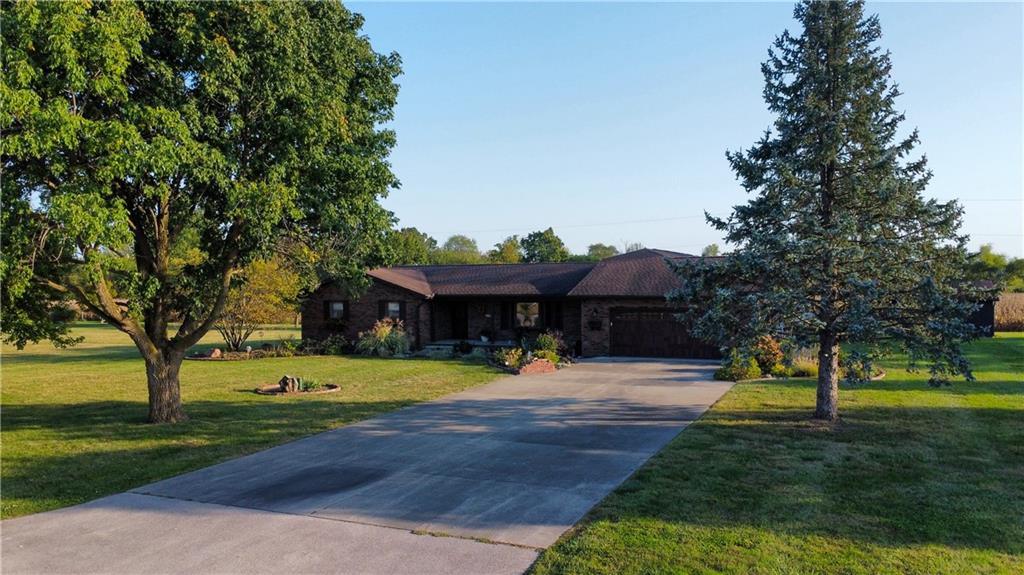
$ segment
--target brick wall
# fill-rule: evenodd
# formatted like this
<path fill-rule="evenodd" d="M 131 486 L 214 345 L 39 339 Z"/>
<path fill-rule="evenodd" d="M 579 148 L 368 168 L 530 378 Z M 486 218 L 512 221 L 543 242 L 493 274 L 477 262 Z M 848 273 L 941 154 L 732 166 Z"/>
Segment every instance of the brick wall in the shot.
<path fill-rule="evenodd" d="M 379 318 L 379 301 L 399 301 L 405 303 L 405 327 L 414 347 L 419 336 L 421 345 L 429 340 L 430 306 L 425 299 L 403 289 L 381 282 L 374 281 L 370 288 L 359 298 L 347 298 L 343 290 L 333 285 L 326 285 L 317 290 L 304 302 L 302 312 L 302 339 L 322 339 L 330 335 L 340 333 L 353 342 L 358 338 L 358 332 L 368 330 Z M 347 320 L 340 322 L 331 321 L 325 316 L 324 301 L 347 301 L 349 306 Z"/>
<path fill-rule="evenodd" d="M 413 344 L 425 345 L 432 340 L 431 320 L 433 319 L 433 340 L 452 339 L 451 312 L 450 301 L 431 301 L 386 283 L 375 281 L 359 299 L 346 298 L 343 290 L 331 285 L 322 287 L 311 295 L 304 303 L 302 311 L 302 338 L 322 339 L 338 332 L 351 341 L 356 341 L 359 332 L 369 329 L 379 318 L 379 301 L 400 301 L 405 303 L 405 326 Z M 563 300 L 563 333 L 566 344 L 573 350 L 580 349 L 584 355 L 604 355 L 608 354 L 607 318 L 608 308 L 634 304 L 630 300 L 603 300 Z M 501 301 L 468 301 L 468 339 L 478 339 L 482 330 L 490 330 L 496 340 L 514 340 L 518 337 L 515 329 L 500 329 Z M 349 308 L 347 320 L 342 322 L 329 321 L 325 316 L 324 301 L 347 301 Z M 595 332 L 588 330 L 587 321 L 593 309 L 598 309 L 603 319 L 602 330 Z M 644 300 L 635 304 L 647 307 L 665 304 L 662 300 Z"/>
<path fill-rule="evenodd" d="M 576 353 L 581 352 L 581 302 L 577 300 L 569 300 L 564 303 L 563 310 L 563 338 L 569 349 Z"/>
<path fill-rule="evenodd" d="M 609 321 L 611 308 L 619 308 L 636 307 L 653 308 L 670 307 L 664 298 L 640 299 L 625 299 L 604 298 L 600 299 L 585 299 L 581 301 L 582 355 L 586 357 L 610 355 L 610 326 Z M 590 326 L 593 321 L 594 326 Z"/>

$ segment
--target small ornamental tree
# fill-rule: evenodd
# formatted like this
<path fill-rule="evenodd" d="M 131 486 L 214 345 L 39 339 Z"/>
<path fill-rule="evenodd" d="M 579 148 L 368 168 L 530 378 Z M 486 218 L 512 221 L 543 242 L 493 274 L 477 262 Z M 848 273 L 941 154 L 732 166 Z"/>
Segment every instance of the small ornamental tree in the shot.
<path fill-rule="evenodd" d="M 281 264 L 276 259 L 253 261 L 240 273 L 239 282 L 230 289 L 224 311 L 215 326 L 225 342 L 227 349 L 239 352 L 253 333 L 263 325 L 280 322 L 295 315 L 297 308 L 297 298 L 302 284 L 299 275 Z"/>
<path fill-rule="evenodd" d="M 4 4 L 0 117 L 2 168 L 2 262 L 0 276 L 4 337 L 19 346 L 46 338 L 62 346 L 73 342 L 54 307 L 71 298 L 132 338 L 145 361 L 152 423 L 184 420 L 178 373 L 185 351 L 208 333 L 223 312 L 234 274 L 250 262 L 265 256 L 282 238 L 310 259 L 320 276 L 358 278 L 363 267 L 380 261 L 392 219 L 377 200 L 397 184 L 387 160 L 395 135 L 379 125 L 391 119 L 397 95 L 398 56 L 376 54 L 361 31 L 362 19 L 336 2 L 135 3 L 123 2 L 22 2 Z M 190 252 L 177 266 L 174 253 Z"/>
<path fill-rule="evenodd" d="M 700 260 L 680 267 L 684 285 L 674 298 L 690 308 L 685 317 L 699 336 L 733 347 L 747 346 L 761 334 L 782 334 L 805 346 L 817 344 L 819 371 L 815 417 L 834 421 L 838 416 L 839 353 L 842 342 L 859 343 L 864 351 L 846 354 L 863 365 L 850 374 L 871 374 L 870 361 L 882 347 L 902 346 L 909 354 L 912 366 L 922 359 L 930 361 L 933 384 L 956 374 L 972 377 L 959 345 L 975 333 L 967 319 L 977 295 L 963 276 L 967 261 L 966 238 L 958 233 L 962 209 L 954 202 L 942 203 L 921 196 L 930 176 L 924 159 L 908 159 L 918 140 L 916 131 L 901 139 L 897 134 L 903 115 L 894 108 L 898 92 L 890 79 L 890 55 L 876 47 L 881 34 L 878 17 L 864 17 L 862 1 L 850 2 L 804 2 L 796 6 L 795 17 L 804 28 L 799 37 L 784 33 L 776 41 L 763 68 L 767 106 L 777 117 L 772 129 L 750 150 L 727 155 L 745 190 L 757 195 L 746 204 L 735 208 L 729 219 L 707 218 L 738 249 L 714 263 Z"/>

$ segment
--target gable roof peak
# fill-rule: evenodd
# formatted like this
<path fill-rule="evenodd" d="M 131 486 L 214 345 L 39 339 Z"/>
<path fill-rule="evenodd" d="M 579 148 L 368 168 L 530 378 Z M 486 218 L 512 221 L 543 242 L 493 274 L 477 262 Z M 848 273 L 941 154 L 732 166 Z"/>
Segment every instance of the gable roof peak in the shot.
<path fill-rule="evenodd" d="M 666 250 L 651 248 L 641 248 L 641 249 L 612 256 L 601 261 L 634 259 L 656 257 L 672 259 L 697 257 L 690 254 Z"/>

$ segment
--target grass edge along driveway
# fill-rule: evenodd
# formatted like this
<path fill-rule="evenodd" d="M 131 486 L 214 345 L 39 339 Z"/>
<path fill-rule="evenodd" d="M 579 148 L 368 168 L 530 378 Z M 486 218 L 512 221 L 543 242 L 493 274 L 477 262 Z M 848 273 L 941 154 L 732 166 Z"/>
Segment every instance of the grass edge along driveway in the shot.
<path fill-rule="evenodd" d="M 80 345 L 60 351 L 48 343 L 30 346 L 21 351 L 5 345 L 0 369 L 2 416 L 2 502 L 0 516 L 5 519 L 73 505 L 155 481 L 492 381 L 502 374 L 484 365 L 442 360 L 390 360 L 344 356 L 296 357 L 224 362 L 185 361 L 181 372 L 182 395 L 190 421 L 173 425 L 146 425 L 146 387 L 144 365 L 127 336 L 106 325 L 92 323 L 76 326 L 75 333 L 86 337 Z M 305 397 L 284 398 L 255 395 L 252 388 L 275 382 L 284 374 L 312 377 L 342 386 L 339 392 Z M 251 344 L 256 348 L 263 342 L 298 336 L 295 328 L 273 328 L 259 333 Z M 223 346 L 216 332 L 205 337 L 198 349 Z"/>
<path fill-rule="evenodd" d="M 833 426 L 813 422 L 814 382 L 806 380 L 741 383 L 590 513 L 582 523 L 542 555 L 531 571 L 535 575 L 578 573 L 829 573 L 1024 573 L 1024 334 L 1001 334 L 995 339 L 977 341 L 968 348 L 979 382 L 956 382 L 948 388 L 928 388 L 926 373 L 908 373 L 890 362 L 885 380 L 841 392 L 841 422 Z"/>

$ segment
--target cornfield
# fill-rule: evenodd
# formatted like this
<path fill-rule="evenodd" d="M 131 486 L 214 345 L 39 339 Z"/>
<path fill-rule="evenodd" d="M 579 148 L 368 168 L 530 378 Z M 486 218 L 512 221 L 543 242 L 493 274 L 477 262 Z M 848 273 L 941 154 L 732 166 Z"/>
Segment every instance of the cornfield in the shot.
<path fill-rule="evenodd" d="M 995 308 L 995 331 L 1024 331 L 1024 293 L 1005 292 L 1000 294 L 1000 298 L 997 302 Z"/>

